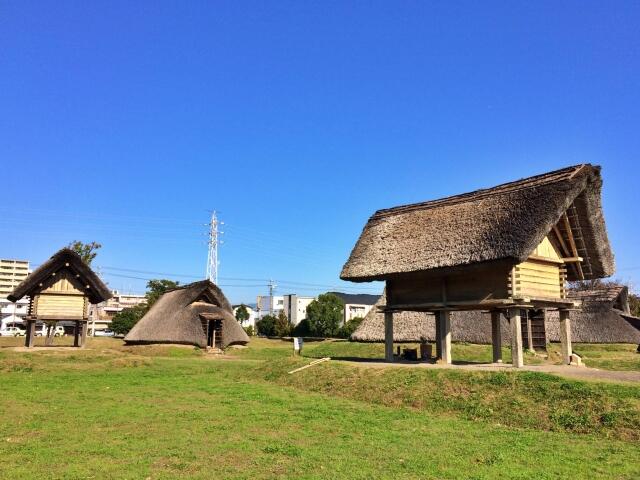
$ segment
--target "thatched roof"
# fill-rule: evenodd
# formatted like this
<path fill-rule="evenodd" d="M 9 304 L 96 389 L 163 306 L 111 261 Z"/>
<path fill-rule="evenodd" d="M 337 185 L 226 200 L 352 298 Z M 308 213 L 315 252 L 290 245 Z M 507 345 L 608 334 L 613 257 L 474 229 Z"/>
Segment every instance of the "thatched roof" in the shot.
<path fill-rule="evenodd" d="M 640 320 L 615 307 L 625 303 L 627 287 L 613 287 L 579 292 L 569 291 L 569 297 L 584 300 L 581 309 L 571 311 L 570 316 L 572 335 L 572 341 L 578 343 L 640 343 Z M 435 341 L 435 317 L 429 313 L 403 311 L 394 314 L 394 343 Z M 491 331 L 490 314 L 477 311 L 451 312 L 451 332 L 453 341 L 487 344 L 491 342 Z M 351 336 L 351 340 L 362 342 L 384 342 L 384 314 L 377 309 L 387 303 L 384 294 Z M 559 342 L 559 319 L 557 311 L 548 311 L 545 325 L 547 342 Z M 503 344 L 509 344 L 511 337 L 508 321 L 501 315 L 501 328 Z M 639 326 L 634 329 L 634 323 Z"/>
<path fill-rule="evenodd" d="M 65 269 L 70 270 L 74 275 L 78 275 L 79 282 L 85 287 L 84 291 L 88 297 L 91 303 L 96 304 L 111 298 L 112 295 L 109 289 L 81 258 L 77 253 L 68 248 L 63 248 L 57 252 L 48 260 L 26 277 L 7 297 L 10 301 L 15 302 L 25 296 L 32 296 L 38 292 L 41 288 L 40 284 L 50 279 L 53 274 Z"/>
<path fill-rule="evenodd" d="M 214 284 L 206 279 L 178 288 L 169 291 L 162 295 L 146 314 L 125 337 L 125 342 L 131 344 L 169 343 L 182 344 L 189 344 L 205 348 L 208 344 L 202 324 L 202 319 L 211 320 L 222 320 L 222 344 L 223 348 L 233 344 L 245 344 L 249 342 L 249 338 L 233 315 L 231 306 L 221 290 Z"/>
<path fill-rule="evenodd" d="M 582 304 L 579 310 L 571 311 L 570 315 L 572 336 L 572 341 L 586 343 L 640 343 L 640 331 L 631 324 L 638 319 L 630 314 L 627 298 L 628 294 L 627 286 L 614 286 L 581 291 L 570 290 L 568 294 L 569 298 L 581 300 Z M 560 341 L 558 312 L 548 312 L 545 328 L 548 341 Z"/>
<path fill-rule="evenodd" d="M 435 341 L 435 316 L 431 313 L 403 311 L 394 313 L 394 342 L 399 343 L 430 341 Z M 461 311 L 459 312 L 451 312 L 451 329 L 453 341 L 485 344 L 491 342 L 491 322 L 489 314 L 478 311 Z M 362 342 L 384 342 L 384 314 L 378 309 L 386 304 L 386 298 L 384 292 L 373 308 L 369 311 L 360 325 L 351 336 L 351 340 Z M 502 318 L 501 325 L 503 340 L 508 335 L 509 329 L 506 319 Z"/>
<path fill-rule="evenodd" d="M 607 236 L 601 204 L 601 184 L 600 167 L 588 165 L 575 166 L 482 190 L 432 201 L 377 211 L 369 220 L 364 229 L 340 275 L 343 280 L 358 281 L 384 280 L 397 274 L 463 266 L 484 262 L 505 261 L 516 264 L 525 260 L 552 229 L 570 207 L 574 207 L 576 228 L 579 226 L 585 247 L 578 253 L 585 259 L 583 263 L 590 266 L 585 273 L 585 278 L 599 278 L 611 275 L 614 270 L 613 257 Z M 569 271 L 569 280 L 573 280 L 573 272 Z"/>

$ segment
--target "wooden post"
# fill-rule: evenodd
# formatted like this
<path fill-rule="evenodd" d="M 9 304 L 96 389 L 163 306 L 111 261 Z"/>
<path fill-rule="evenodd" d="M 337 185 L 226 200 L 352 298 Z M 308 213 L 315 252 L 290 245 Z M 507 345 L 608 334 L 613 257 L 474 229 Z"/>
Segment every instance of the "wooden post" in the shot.
<path fill-rule="evenodd" d="M 439 325 L 439 335 L 436 340 L 440 351 L 438 359 L 447 364 L 452 364 L 451 349 L 451 339 L 450 316 L 450 312 L 443 310 L 437 312 L 437 318 L 436 320 Z"/>
<path fill-rule="evenodd" d="M 26 347 L 30 348 L 34 346 L 35 324 L 37 323 L 33 320 L 28 320 L 27 322 L 27 326 L 25 340 L 25 347 Z"/>
<path fill-rule="evenodd" d="M 393 345 L 393 312 L 389 311 L 385 311 L 384 317 L 385 323 L 385 360 L 388 362 L 394 362 Z"/>
<path fill-rule="evenodd" d="M 81 336 L 80 347 L 84 347 L 86 342 L 87 332 L 88 327 L 88 323 L 86 320 L 81 322 L 82 326 L 81 332 Z"/>
<path fill-rule="evenodd" d="M 441 328 L 441 323 L 439 317 L 439 312 L 436 312 L 435 317 L 435 334 L 436 360 L 442 359 L 442 355 Z"/>
<path fill-rule="evenodd" d="M 80 321 L 75 321 L 74 338 L 74 342 L 73 346 L 76 347 L 80 347 L 80 330 L 81 328 Z"/>
<path fill-rule="evenodd" d="M 511 333 L 511 345 L 512 363 L 513 367 L 520 368 L 524 366 L 523 357 L 522 332 L 521 331 L 521 314 L 519 308 L 513 308 L 509 310 L 510 315 Z"/>
<path fill-rule="evenodd" d="M 532 332 L 531 312 L 527 311 L 526 317 L 527 339 L 527 343 L 528 343 L 527 347 L 530 353 L 531 352 L 535 352 L 533 343 Z"/>
<path fill-rule="evenodd" d="M 571 331 L 569 313 L 571 313 L 567 310 L 559 310 L 560 326 L 560 330 L 561 348 L 563 363 L 568 365 L 571 361 L 572 350 Z"/>
<path fill-rule="evenodd" d="M 500 317 L 501 315 L 500 311 L 492 311 L 491 314 L 492 343 L 493 357 L 493 363 L 502 363 L 502 351 L 501 349 L 502 345 Z"/>

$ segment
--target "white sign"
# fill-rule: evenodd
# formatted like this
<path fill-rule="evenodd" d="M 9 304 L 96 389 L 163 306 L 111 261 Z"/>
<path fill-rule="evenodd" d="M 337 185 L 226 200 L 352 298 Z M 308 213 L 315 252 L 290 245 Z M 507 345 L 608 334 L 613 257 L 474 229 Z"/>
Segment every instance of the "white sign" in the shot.
<path fill-rule="evenodd" d="M 299 337 L 295 337 L 294 336 L 293 341 L 294 352 L 298 352 L 302 350 L 303 343 L 303 339 Z"/>

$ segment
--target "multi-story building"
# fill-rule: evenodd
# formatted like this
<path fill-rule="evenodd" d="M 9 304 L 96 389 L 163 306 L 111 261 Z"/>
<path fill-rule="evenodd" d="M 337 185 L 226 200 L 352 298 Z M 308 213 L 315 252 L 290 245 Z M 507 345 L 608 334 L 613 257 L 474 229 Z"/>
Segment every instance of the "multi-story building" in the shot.
<path fill-rule="evenodd" d="M 28 312 L 29 301 L 28 297 L 25 297 L 16 302 L 11 302 L 6 298 L 0 298 L 0 328 L 4 328 L 7 326 L 14 326 L 24 324 L 24 317 L 26 317 Z"/>
<path fill-rule="evenodd" d="M 306 318 L 306 310 L 308 306 L 315 298 L 310 296 L 302 296 L 294 294 L 276 296 L 257 296 L 257 317 L 261 318 L 266 315 L 272 314 L 277 316 L 283 310 L 292 325 L 296 325 Z"/>
<path fill-rule="evenodd" d="M 130 308 L 146 302 L 146 298 L 145 295 L 137 294 L 129 294 L 121 293 L 116 290 L 112 290 L 112 297 L 105 302 L 97 305 L 95 310 L 92 314 L 92 322 L 90 322 L 90 327 L 94 330 L 103 330 L 108 328 L 115 315 L 126 308 Z"/>
<path fill-rule="evenodd" d="M 0 298 L 5 298 L 13 291 L 15 287 L 25 279 L 29 273 L 29 262 L 25 260 L 4 259 L 0 259 Z"/>
<path fill-rule="evenodd" d="M 363 318 L 373 307 L 381 295 L 361 294 L 350 294 L 338 292 L 329 292 L 339 297 L 344 303 L 344 307 L 343 324 L 354 318 L 358 317 Z"/>

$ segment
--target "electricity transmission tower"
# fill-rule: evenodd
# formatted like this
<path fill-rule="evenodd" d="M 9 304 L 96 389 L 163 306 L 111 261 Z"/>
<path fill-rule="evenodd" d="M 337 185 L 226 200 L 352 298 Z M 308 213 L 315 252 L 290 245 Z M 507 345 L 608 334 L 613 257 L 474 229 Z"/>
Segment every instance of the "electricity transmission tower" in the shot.
<path fill-rule="evenodd" d="M 211 215 L 208 243 L 208 256 L 206 272 L 206 278 L 217 285 L 218 279 L 218 268 L 219 264 L 218 255 L 218 247 L 221 242 L 218 237 L 224 232 L 219 231 L 219 226 L 224 224 L 224 222 L 219 222 L 218 220 L 216 211 L 213 211 Z"/>

